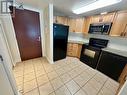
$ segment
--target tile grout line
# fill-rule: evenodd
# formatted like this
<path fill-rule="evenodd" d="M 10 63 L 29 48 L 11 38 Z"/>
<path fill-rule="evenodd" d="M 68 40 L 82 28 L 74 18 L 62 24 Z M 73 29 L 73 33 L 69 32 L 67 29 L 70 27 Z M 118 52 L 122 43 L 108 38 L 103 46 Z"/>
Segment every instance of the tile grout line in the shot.
<path fill-rule="evenodd" d="M 66 83 L 70 82 L 69 81 L 65 83 L 63 81 L 60 76 L 64 75 L 65 73 L 61 75 L 59 75 L 56 71 L 55 69 L 55 71 L 58 75 L 61 80 L 66 88 L 67 88 L 70 94 L 72 95 L 70 91 L 66 85 Z M 58 89 L 62 87 L 63 85 L 62 86 L 58 88 Z M 69 70 L 70 71 L 73 69 Z M 69 73 L 68 75 L 70 76 Z M 70 78 L 72 79 L 71 76 Z M 67 64 L 67 63 L 66 62 L 66 64 Z M 62 67 L 61 66 L 61 68 L 62 68 Z M 55 94 L 56 94 L 56 93 L 55 92 Z"/>
<path fill-rule="evenodd" d="M 22 94 L 24 94 L 30 92 L 38 88 L 38 84 L 37 87 L 32 89 L 33 90 L 30 90 Z M 33 80 L 36 80 L 36 84 L 37 84 L 36 75 L 35 78 L 30 80 L 26 82 L 23 83 L 25 83 L 29 82 Z M 35 68 L 32 72 L 34 71 L 34 74 L 37 74 L 35 72 Z M 34 64 L 32 63 L 33 67 L 34 69 Z M 31 62 L 33 62 L 32 60 L 34 59 L 31 59 Z M 30 71 L 30 73 L 31 73 L 31 72 Z"/>
<path fill-rule="evenodd" d="M 68 74 L 71 79 L 71 80 L 65 83 L 63 82 L 65 86 L 68 90 L 70 93 L 71 95 L 71 93 L 67 86 L 66 85 L 67 83 L 73 80 L 79 87 L 80 88 L 81 88 L 74 80 L 74 78 L 81 74 L 82 73 L 84 72 L 82 71 L 81 73 L 76 76 L 73 78 L 70 76 L 71 75 L 66 72 L 67 75 Z M 78 66 L 77 66 L 73 68 L 70 70 L 68 71 L 71 71 L 75 69 L 77 67 L 82 66 L 80 65 Z M 64 75 L 65 73 L 60 75 L 58 73 L 58 75 L 62 81 L 63 81 L 60 76 Z M 84 71 L 88 69 L 87 67 Z M 80 89 L 78 91 L 73 94 L 77 93 Z M 62 87 L 61 85 L 60 89 Z M 56 70 L 55 71 L 57 74 Z M 67 64 L 67 63 L 66 62 L 66 64 Z M 61 66 L 61 68 L 62 68 L 62 67 Z"/>
<path fill-rule="evenodd" d="M 92 78 L 93 80 L 93 78 L 97 73 L 91 77 L 81 88 L 80 86 L 76 81 L 75 83 L 82 89 Z M 80 88 L 78 91 L 73 94 L 75 94 L 80 90 Z M 82 90 L 86 93 L 84 94 L 87 94 L 86 91 Z M 75 80 L 74 79 L 74 81 L 75 81 Z"/>
<path fill-rule="evenodd" d="M 51 82 L 51 81 L 48 76 L 48 73 L 47 73 L 45 68 L 43 64 L 41 65 L 43 66 L 45 73 L 46 71 L 46 74 L 48 78 L 50 84 L 53 90 L 54 91 L 48 94 L 48 95 L 54 92 L 55 92 L 55 90 Z M 40 90 L 39 91 L 40 93 Z"/>
<path fill-rule="evenodd" d="M 69 81 L 65 83 L 63 82 L 66 87 L 70 93 L 71 94 L 70 90 L 68 89 L 68 87 L 66 86 L 67 83 L 73 80 L 73 81 L 79 86 L 79 88 L 82 88 L 75 82 L 74 79 L 76 77 L 82 73 L 83 73 L 83 71 L 87 70 L 88 68 L 87 68 L 81 72 L 81 73 L 74 77 L 74 78 L 71 77 L 70 74 L 67 73 L 67 72 L 66 73 L 69 75 L 69 77 L 72 79 Z M 72 70 L 75 70 L 75 68 L 81 66 L 80 64 L 80 65 L 73 68 L 71 70 L 68 71 L 72 71 Z M 60 75 L 58 74 L 59 77 L 60 77 L 60 79 L 62 80 L 60 76 L 64 75 L 65 73 Z M 80 89 L 78 91 L 73 94 L 77 93 Z M 60 88 L 63 87 L 61 86 Z M 66 63 L 67 64 L 67 63 Z M 69 65 L 70 65 L 70 64 Z M 61 67 L 62 68 L 62 67 Z M 55 71 L 56 71 L 56 70 Z M 57 73 L 57 72 L 56 72 Z"/>
<path fill-rule="evenodd" d="M 108 80 L 108 77 L 100 89 L 97 94 L 98 95 L 99 93 L 102 89 Z"/>
<path fill-rule="evenodd" d="M 36 82 L 39 95 L 40 95 L 39 86 L 37 80 L 36 72 L 35 71 L 35 67 L 33 63 L 33 65 L 35 76 Z M 33 60 L 32 61 L 34 64 Z"/>

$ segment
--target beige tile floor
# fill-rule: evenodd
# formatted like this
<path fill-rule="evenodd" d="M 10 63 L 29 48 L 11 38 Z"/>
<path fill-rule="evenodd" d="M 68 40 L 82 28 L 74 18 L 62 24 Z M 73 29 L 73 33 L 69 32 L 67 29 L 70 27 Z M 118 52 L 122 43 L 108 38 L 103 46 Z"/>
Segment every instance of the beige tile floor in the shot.
<path fill-rule="evenodd" d="M 22 95 L 115 95 L 115 93 L 119 85 L 118 83 L 96 70 L 95 70 L 81 62 L 77 58 L 67 57 L 68 58 L 55 62 L 55 64 L 49 64 L 47 60 L 44 58 L 39 58 L 26 61 L 19 63 L 18 62 L 14 69 L 14 74 L 16 81 L 18 89 L 24 94 Z"/>

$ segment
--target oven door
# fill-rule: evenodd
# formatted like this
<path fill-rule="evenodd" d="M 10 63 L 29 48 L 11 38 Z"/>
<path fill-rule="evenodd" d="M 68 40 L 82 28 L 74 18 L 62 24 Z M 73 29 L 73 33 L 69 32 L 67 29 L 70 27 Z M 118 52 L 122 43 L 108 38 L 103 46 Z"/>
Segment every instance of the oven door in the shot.
<path fill-rule="evenodd" d="M 97 48 L 86 45 L 83 45 L 81 53 L 80 60 L 81 61 L 86 64 L 95 69 L 97 65 L 98 60 L 100 55 L 101 50 Z"/>

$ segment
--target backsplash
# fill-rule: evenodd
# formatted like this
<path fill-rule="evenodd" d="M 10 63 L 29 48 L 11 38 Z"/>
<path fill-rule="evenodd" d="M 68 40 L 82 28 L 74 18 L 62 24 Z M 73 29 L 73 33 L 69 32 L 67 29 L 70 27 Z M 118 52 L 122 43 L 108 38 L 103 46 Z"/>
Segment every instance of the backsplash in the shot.
<path fill-rule="evenodd" d="M 119 49 L 117 50 L 127 51 L 127 38 L 117 37 L 113 37 L 106 35 L 90 34 L 86 35 L 85 35 L 82 33 L 69 32 L 69 37 L 76 39 L 83 39 L 87 40 L 92 37 L 94 38 L 98 38 L 110 40 L 109 41 L 108 47 L 110 48 Z"/>

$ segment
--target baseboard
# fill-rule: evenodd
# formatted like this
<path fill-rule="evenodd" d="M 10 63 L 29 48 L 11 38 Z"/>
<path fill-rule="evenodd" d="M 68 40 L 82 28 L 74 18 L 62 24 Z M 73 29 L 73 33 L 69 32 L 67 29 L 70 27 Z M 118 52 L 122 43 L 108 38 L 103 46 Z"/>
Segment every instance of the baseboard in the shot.
<path fill-rule="evenodd" d="M 24 95 L 22 93 L 18 91 L 18 95 Z"/>
<path fill-rule="evenodd" d="M 54 64 L 54 62 L 47 57 L 46 58 L 50 64 Z"/>

